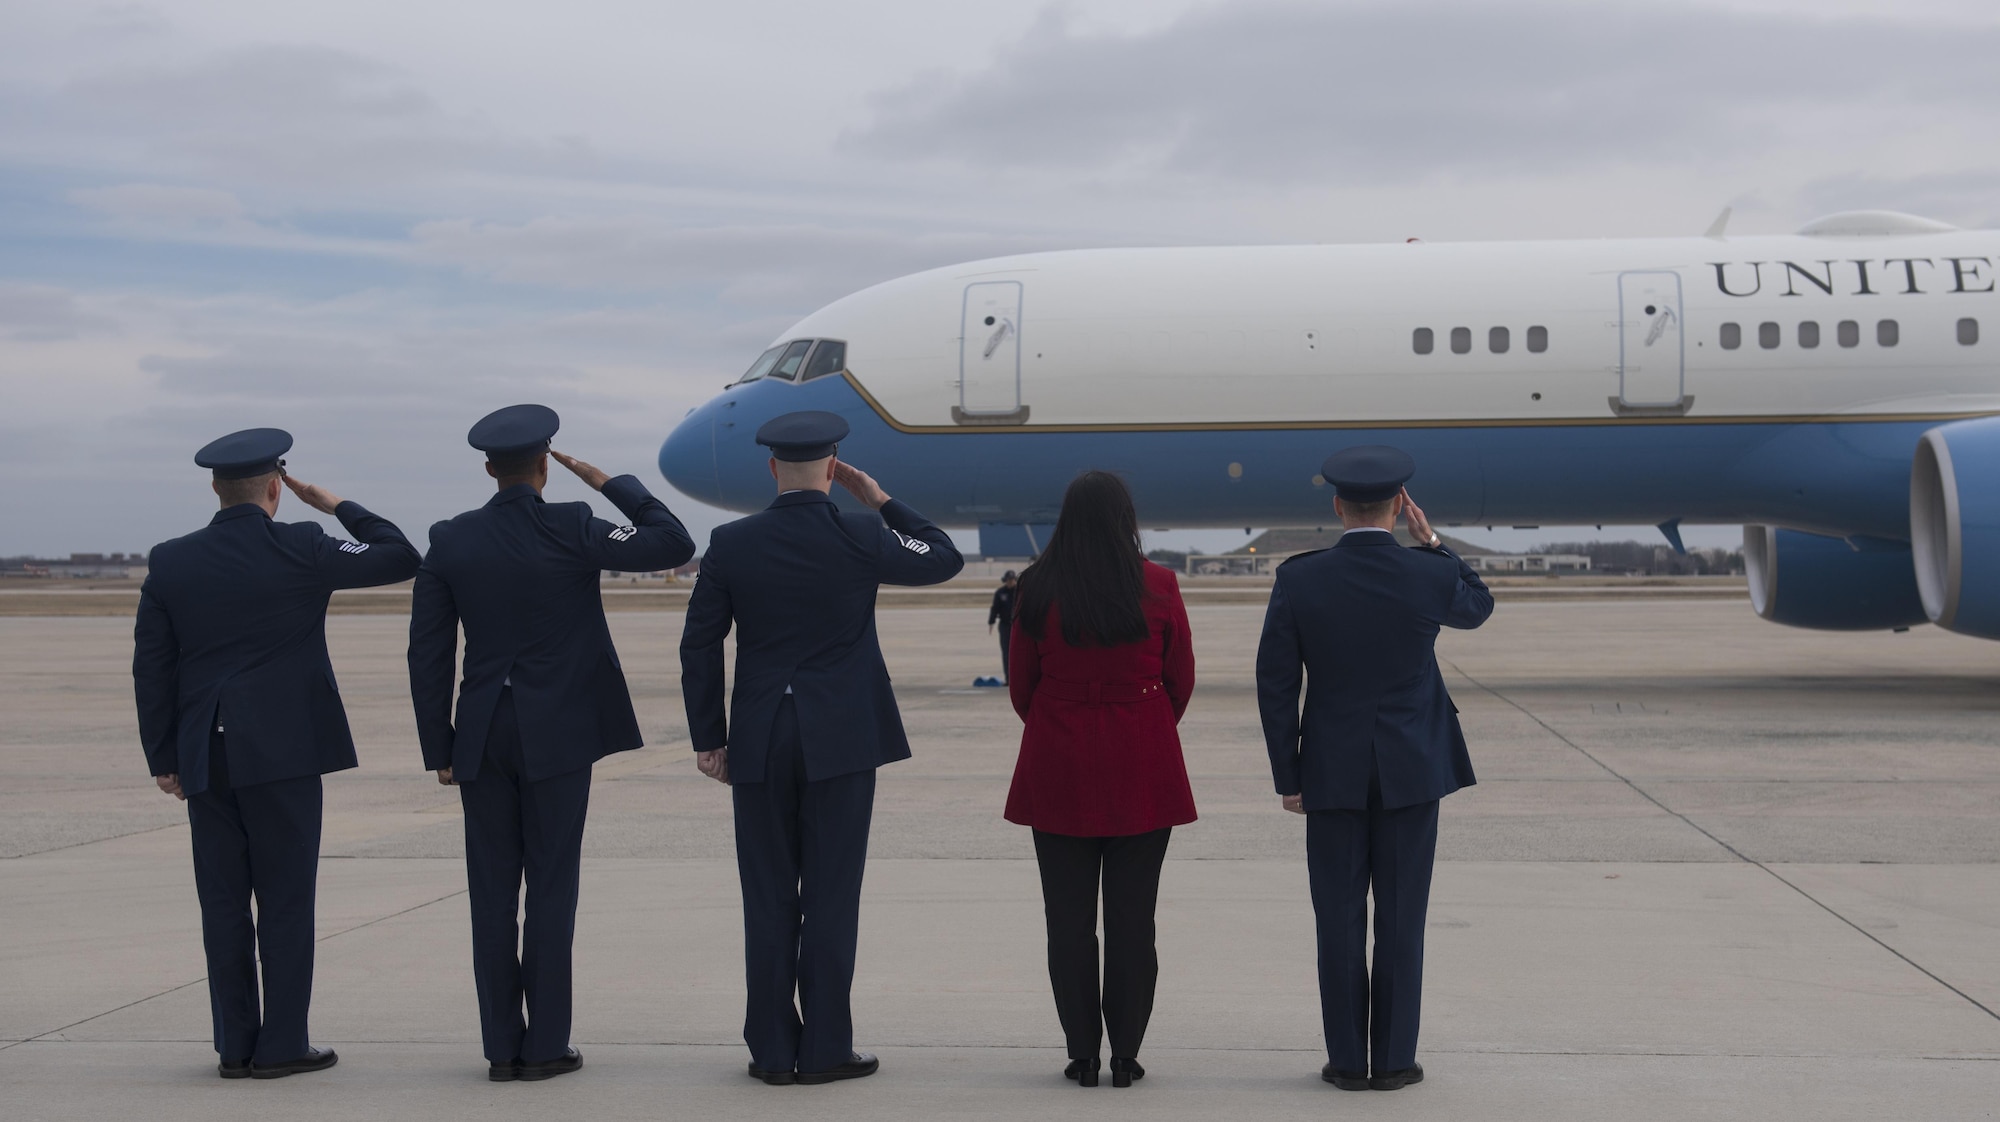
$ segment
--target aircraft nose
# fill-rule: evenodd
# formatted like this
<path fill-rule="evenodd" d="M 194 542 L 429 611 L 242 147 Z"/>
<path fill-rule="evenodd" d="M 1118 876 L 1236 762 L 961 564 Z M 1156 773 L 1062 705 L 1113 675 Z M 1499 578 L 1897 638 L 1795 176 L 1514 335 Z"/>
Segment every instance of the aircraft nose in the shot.
<path fill-rule="evenodd" d="M 720 482 L 715 460 L 713 410 L 705 406 L 691 411 L 666 439 L 659 452 L 658 465 L 662 476 L 679 492 L 703 502 L 716 503 L 720 502 Z"/>

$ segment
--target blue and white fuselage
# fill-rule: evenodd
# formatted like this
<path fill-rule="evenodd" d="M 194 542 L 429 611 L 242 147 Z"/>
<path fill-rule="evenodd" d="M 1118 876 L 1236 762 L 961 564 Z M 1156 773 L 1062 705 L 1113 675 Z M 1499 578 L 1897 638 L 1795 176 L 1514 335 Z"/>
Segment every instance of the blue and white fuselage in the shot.
<path fill-rule="evenodd" d="M 1928 619 L 2000 638 L 2000 605 L 1968 600 L 1964 572 L 1999 571 L 2000 516 L 1984 457 L 1999 458 L 2000 391 L 2000 232 L 1964 231 L 1897 214 L 1867 213 L 1829 218 L 1789 237 L 1069 251 L 996 259 L 899 278 L 832 303 L 788 330 L 736 385 L 690 413 L 661 448 L 660 470 L 684 494 L 734 510 L 762 509 L 771 491 L 755 429 L 781 412 L 821 408 L 845 415 L 853 429 L 841 452 L 942 525 L 980 528 L 990 553 L 1044 531 L 1076 471 L 1103 467 L 1129 479 L 1145 525 L 1182 527 L 1323 524 L 1331 497 L 1315 471 L 1327 454 L 1351 443 L 1396 443 L 1421 465 L 1411 489 L 1439 524 L 1745 523 L 1757 607 L 1770 618 L 1812 626 L 1899 626 Z"/>

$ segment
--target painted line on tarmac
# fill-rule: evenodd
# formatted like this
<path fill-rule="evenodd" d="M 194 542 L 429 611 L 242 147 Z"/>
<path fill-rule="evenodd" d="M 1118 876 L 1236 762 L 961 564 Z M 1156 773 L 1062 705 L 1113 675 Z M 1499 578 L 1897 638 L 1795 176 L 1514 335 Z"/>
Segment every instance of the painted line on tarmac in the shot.
<path fill-rule="evenodd" d="M 2000 1020 L 2000 1013 L 1911 958 L 1822 901 L 1763 862 L 1749 856 L 1684 814 L 1675 810 L 1555 728 L 1521 704 L 1468 674 L 1450 660 L 1439 657 L 1440 662 L 1478 689 L 1505 703 L 1533 721 L 1548 733 L 1667 814 L 1679 820 L 1743 862 L 1760 870 L 1909 966 L 1996 1020 Z"/>
<path fill-rule="evenodd" d="M 206 982 L 208 978 L 204 975 L 194 980 L 129 1002 L 116 1007 L 28 1038 L 0 1045 L 1 1052 L 23 1044 L 42 1042 L 48 1038 L 86 1024 L 159 998 L 167 996 Z M 467 889 L 461 889 L 317 938 L 315 944 L 325 943 L 331 940 L 466 894 Z"/>

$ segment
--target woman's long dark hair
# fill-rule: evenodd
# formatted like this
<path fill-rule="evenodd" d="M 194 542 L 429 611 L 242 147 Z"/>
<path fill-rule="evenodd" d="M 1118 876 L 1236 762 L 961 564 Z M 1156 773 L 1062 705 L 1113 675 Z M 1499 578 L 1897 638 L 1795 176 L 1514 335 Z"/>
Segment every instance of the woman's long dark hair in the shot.
<path fill-rule="evenodd" d="M 1032 639 L 1041 640 L 1051 605 L 1059 607 L 1063 640 L 1072 646 L 1115 646 L 1145 640 L 1150 630 L 1142 608 L 1145 579 L 1136 511 L 1129 491 L 1118 475 L 1094 470 L 1081 473 L 1067 488 L 1058 520 L 1044 553 L 1021 574 L 1016 622 Z"/>

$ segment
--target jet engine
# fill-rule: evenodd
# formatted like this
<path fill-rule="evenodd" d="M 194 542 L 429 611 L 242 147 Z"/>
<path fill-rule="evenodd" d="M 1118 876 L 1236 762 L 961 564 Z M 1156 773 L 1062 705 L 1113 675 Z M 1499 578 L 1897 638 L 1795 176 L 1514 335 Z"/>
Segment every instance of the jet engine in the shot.
<path fill-rule="evenodd" d="M 1791 626 L 1823 630 L 1890 630 L 1928 621 L 1913 571 L 1911 550 L 1906 544 L 1875 539 L 1846 539 L 1763 525 L 1746 525 L 1744 555 L 1753 608 L 1764 619 Z"/>
<path fill-rule="evenodd" d="M 2000 591 L 1992 577 L 2000 574 L 2000 484 L 2000 416 L 1949 423 L 1927 431 L 1919 440 L 1912 467 L 1911 494 L 1911 529 L 1916 582 L 1927 618 L 1950 631 L 1991 639 L 2000 638 Z"/>

